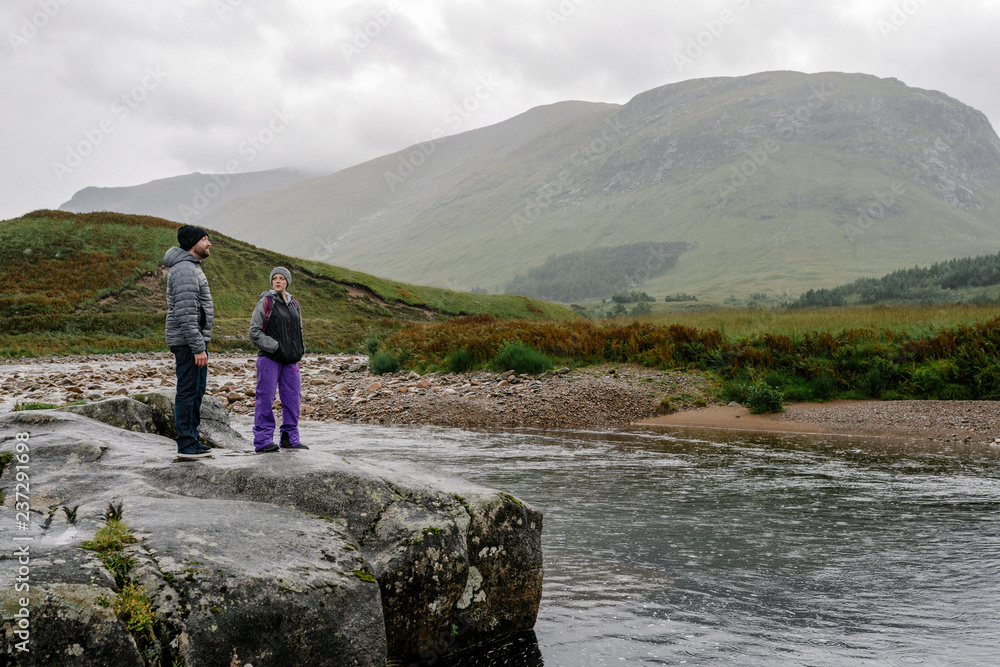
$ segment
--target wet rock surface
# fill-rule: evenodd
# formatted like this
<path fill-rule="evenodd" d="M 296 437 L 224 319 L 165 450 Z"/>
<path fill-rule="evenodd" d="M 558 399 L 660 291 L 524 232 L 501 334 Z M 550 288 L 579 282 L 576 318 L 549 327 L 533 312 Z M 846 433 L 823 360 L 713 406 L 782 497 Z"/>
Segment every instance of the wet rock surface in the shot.
<path fill-rule="evenodd" d="M 0 550 L 11 555 L 21 543 L 13 538 L 30 538 L 31 585 L 29 608 L 33 653 L 19 656 L 14 644 L 19 605 L 14 586 L 20 566 L 16 559 L 0 559 L 0 599 L 5 627 L 3 653 L 15 664 L 142 664 L 153 653 L 190 664 L 228 664 L 234 650 L 245 664 L 385 665 L 388 658 L 427 659 L 533 626 L 541 593 L 541 513 L 509 495 L 404 463 L 387 468 L 316 449 L 305 452 L 283 451 L 267 455 L 219 450 L 213 458 L 190 462 L 174 461 L 175 442 L 159 435 L 126 431 L 63 410 L 30 410 L 0 415 L 0 452 L 15 452 L 27 433 L 31 491 L 23 518 L 15 515 L 15 467 L 10 464 L 0 478 L 7 499 L 1 516 Z M 96 554 L 80 547 L 101 527 L 106 506 L 117 501 L 138 542 L 125 549 L 136 563 L 130 576 L 151 597 L 159 631 L 152 645 L 139 647 L 120 619 L 106 610 L 122 591 Z"/>

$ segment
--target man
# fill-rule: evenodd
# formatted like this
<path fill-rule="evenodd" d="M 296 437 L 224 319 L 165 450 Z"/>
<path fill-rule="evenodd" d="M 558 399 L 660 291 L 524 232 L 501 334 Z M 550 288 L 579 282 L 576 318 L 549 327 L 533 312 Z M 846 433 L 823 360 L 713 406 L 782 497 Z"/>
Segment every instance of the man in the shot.
<path fill-rule="evenodd" d="M 175 357 L 177 378 L 174 414 L 177 437 L 178 459 L 199 459 L 211 456 L 211 449 L 200 443 L 198 430 L 202 400 L 207 386 L 207 344 L 211 337 L 214 310 L 207 280 L 201 267 L 201 261 L 210 255 L 211 243 L 204 229 L 185 224 L 177 230 L 178 247 L 172 247 L 166 251 L 163 263 L 169 270 L 166 293 L 167 311 L 165 332 L 167 344 Z"/>

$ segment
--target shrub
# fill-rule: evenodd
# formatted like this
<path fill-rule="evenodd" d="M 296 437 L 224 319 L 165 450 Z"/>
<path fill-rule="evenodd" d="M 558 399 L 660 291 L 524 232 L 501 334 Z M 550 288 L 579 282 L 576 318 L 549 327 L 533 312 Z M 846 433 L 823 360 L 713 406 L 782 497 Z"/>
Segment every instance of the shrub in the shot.
<path fill-rule="evenodd" d="M 971 392 L 966 386 L 955 384 L 947 384 L 939 395 L 942 400 L 969 400 L 973 397 Z"/>
<path fill-rule="evenodd" d="M 141 586 L 130 582 L 123 585 L 113 604 L 114 612 L 125 619 L 129 630 L 138 635 L 142 635 L 149 639 L 153 638 L 153 627 L 156 621 L 156 617 L 151 605 L 151 601 Z"/>
<path fill-rule="evenodd" d="M 782 395 L 780 391 L 762 382 L 751 385 L 747 391 L 746 405 L 751 414 L 758 414 L 783 412 Z"/>
<path fill-rule="evenodd" d="M 783 387 L 774 387 L 782 392 L 784 399 L 789 402 L 806 402 L 814 400 L 814 394 L 811 387 L 811 383 L 801 378 L 794 378 L 792 382 Z"/>
<path fill-rule="evenodd" d="M 830 400 L 834 395 L 836 388 L 836 382 L 833 376 L 829 373 L 823 373 L 813 378 L 809 381 L 809 385 L 812 395 L 815 400 L 824 401 Z"/>
<path fill-rule="evenodd" d="M 673 413 L 677 411 L 670 398 L 671 397 L 664 396 L 660 398 L 657 407 L 657 412 L 660 414 L 669 414 Z"/>
<path fill-rule="evenodd" d="M 475 364 L 475 360 L 473 356 L 467 348 L 461 348 L 449 356 L 448 361 L 448 368 L 451 373 L 463 373 L 472 369 Z"/>
<path fill-rule="evenodd" d="M 922 395 L 929 398 L 937 397 L 941 393 L 945 386 L 952 369 L 951 363 L 946 360 L 932 362 L 916 367 L 911 374 L 911 385 Z"/>
<path fill-rule="evenodd" d="M 881 398 L 886 389 L 890 387 L 894 370 L 892 362 L 882 358 L 874 358 L 868 369 L 860 379 L 858 386 L 859 391 L 863 396 L 875 399 Z"/>
<path fill-rule="evenodd" d="M 545 354 L 519 341 L 506 341 L 490 363 L 491 368 L 498 372 L 509 370 L 513 370 L 518 373 L 536 375 L 554 367 L 552 360 Z"/>
<path fill-rule="evenodd" d="M 773 388 L 778 389 L 782 389 L 789 384 L 789 379 L 780 371 L 768 371 L 762 378 L 764 383 Z"/>
<path fill-rule="evenodd" d="M 395 372 L 399 370 L 399 362 L 394 354 L 387 352 L 379 352 L 370 358 L 369 363 L 369 368 L 370 372 L 376 375 L 381 375 Z"/>
<path fill-rule="evenodd" d="M 721 398 L 727 402 L 736 402 L 744 405 L 747 401 L 750 384 L 744 380 L 738 379 L 733 379 L 723 382 L 720 393 Z"/>
<path fill-rule="evenodd" d="M 635 316 L 642 315 L 648 315 L 652 313 L 652 309 L 648 302 L 643 301 L 636 304 L 631 311 L 631 315 Z"/>
<path fill-rule="evenodd" d="M 364 347 L 370 357 L 376 354 L 378 350 L 380 343 L 380 339 L 376 336 L 372 336 L 365 342 Z"/>

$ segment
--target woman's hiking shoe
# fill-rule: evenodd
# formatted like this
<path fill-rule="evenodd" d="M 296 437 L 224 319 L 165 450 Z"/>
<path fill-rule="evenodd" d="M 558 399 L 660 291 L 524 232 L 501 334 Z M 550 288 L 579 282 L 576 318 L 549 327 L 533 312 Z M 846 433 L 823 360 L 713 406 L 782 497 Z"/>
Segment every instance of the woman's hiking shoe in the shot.
<path fill-rule="evenodd" d="M 279 451 L 279 447 L 275 444 L 271 443 L 259 449 L 256 449 L 256 453 L 267 453 Z"/>
<path fill-rule="evenodd" d="M 182 449 L 179 449 L 177 453 L 177 458 L 183 460 L 193 460 L 212 457 L 212 453 L 210 448 L 201 448 L 197 446 L 189 446 Z"/>
<path fill-rule="evenodd" d="M 286 432 L 281 432 L 281 443 L 280 447 L 287 449 L 301 449 L 308 450 L 308 447 L 300 443 L 294 445 L 290 443 L 290 438 Z"/>

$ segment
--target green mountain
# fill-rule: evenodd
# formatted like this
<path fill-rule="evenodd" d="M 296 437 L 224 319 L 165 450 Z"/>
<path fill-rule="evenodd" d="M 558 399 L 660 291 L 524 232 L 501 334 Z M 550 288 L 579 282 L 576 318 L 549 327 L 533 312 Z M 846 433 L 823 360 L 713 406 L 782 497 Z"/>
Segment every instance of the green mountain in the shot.
<path fill-rule="evenodd" d="M 316 177 L 316 175 L 287 168 L 244 173 L 203 174 L 196 173 L 155 180 L 140 185 L 121 187 L 88 187 L 76 192 L 70 200 L 60 205 L 59 210 L 80 213 L 107 211 L 151 216 L 193 224 L 199 224 L 203 215 L 234 199 L 254 195 L 281 188 Z"/>
<path fill-rule="evenodd" d="M 36 211 L 20 218 L 0 222 L 0 265 L 4 279 L 0 283 L 0 357 L 128 351 L 166 350 L 164 339 L 166 269 L 161 264 L 165 250 L 175 244 L 178 224 L 157 218 L 110 213 L 75 214 L 61 211 Z M 212 291 L 216 313 L 211 350 L 252 349 L 247 336 L 250 315 L 267 283 L 271 268 L 281 265 L 293 271 L 290 289 L 302 306 L 308 351 L 362 351 L 370 337 L 382 338 L 409 324 L 484 313 L 503 318 L 576 318 L 568 309 L 518 296 L 461 293 L 432 287 L 418 287 L 261 249 L 210 230 L 213 254 L 202 264 Z"/>
<path fill-rule="evenodd" d="M 551 256 L 640 243 L 686 243 L 690 247 L 671 268 L 623 266 L 634 286 L 655 295 L 684 292 L 711 299 L 765 292 L 792 295 L 939 259 L 1000 250 L 1000 140 L 983 114 L 943 94 L 863 74 L 770 72 L 748 76 L 691 80 L 644 92 L 623 105 L 566 102 L 534 109 L 496 125 L 432 141 L 315 180 L 227 203 L 207 215 L 206 223 L 228 234 L 290 254 L 334 263 L 404 281 L 467 289 L 479 286 L 498 291 Z"/>

